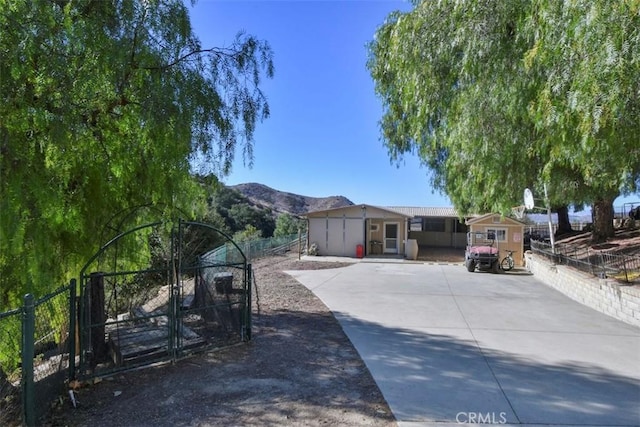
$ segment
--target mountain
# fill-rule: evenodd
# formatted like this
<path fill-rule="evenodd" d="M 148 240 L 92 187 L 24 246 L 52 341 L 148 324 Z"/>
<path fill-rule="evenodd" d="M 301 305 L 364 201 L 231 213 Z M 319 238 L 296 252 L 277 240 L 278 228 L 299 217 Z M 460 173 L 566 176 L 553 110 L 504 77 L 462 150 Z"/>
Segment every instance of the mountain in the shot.
<path fill-rule="evenodd" d="M 354 203 L 343 196 L 315 197 L 305 196 L 276 190 L 265 185 L 256 183 L 245 183 L 228 187 L 239 192 L 243 195 L 258 207 L 269 208 L 275 213 L 287 213 L 295 215 L 303 215 L 309 212 L 353 205 Z"/>

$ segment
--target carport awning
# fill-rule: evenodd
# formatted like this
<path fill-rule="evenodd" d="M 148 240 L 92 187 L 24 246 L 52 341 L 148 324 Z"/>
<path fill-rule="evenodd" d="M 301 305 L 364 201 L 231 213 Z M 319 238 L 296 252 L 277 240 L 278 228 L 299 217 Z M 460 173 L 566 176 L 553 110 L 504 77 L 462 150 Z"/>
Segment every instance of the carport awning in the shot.
<path fill-rule="evenodd" d="M 385 209 L 402 214 L 409 217 L 423 217 L 446 218 L 457 218 L 459 217 L 458 213 L 456 209 L 452 207 L 385 207 Z"/>

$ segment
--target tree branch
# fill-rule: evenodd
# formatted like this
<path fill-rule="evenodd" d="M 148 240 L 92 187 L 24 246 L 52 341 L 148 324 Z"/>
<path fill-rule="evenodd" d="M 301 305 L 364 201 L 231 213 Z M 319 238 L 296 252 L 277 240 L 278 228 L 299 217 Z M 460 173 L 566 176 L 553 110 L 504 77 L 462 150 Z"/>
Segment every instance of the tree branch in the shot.
<path fill-rule="evenodd" d="M 138 67 L 139 69 L 150 70 L 158 70 L 162 71 L 171 68 L 180 63 L 186 59 L 192 56 L 201 54 L 206 53 L 212 54 L 220 56 L 225 56 L 229 58 L 233 58 L 240 53 L 239 51 L 231 49 L 210 48 L 212 49 L 203 49 L 192 51 L 180 57 L 174 61 L 165 65 L 160 66 L 146 67 Z"/>

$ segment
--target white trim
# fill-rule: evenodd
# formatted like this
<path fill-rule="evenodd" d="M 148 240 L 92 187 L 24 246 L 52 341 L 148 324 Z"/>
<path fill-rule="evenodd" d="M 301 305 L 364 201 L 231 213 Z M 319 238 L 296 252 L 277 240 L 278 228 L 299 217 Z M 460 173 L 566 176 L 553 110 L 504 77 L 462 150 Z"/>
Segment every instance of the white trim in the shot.
<path fill-rule="evenodd" d="M 400 244 L 401 240 L 400 235 L 400 223 L 396 221 L 385 221 L 383 224 L 383 253 L 391 253 L 398 254 L 400 250 Z M 396 225 L 396 236 L 393 238 L 387 238 L 387 225 Z M 395 246 L 391 247 L 388 247 L 388 243 L 390 243 L 395 240 Z"/>
<path fill-rule="evenodd" d="M 495 241 L 498 242 L 508 242 L 508 227 L 496 227 L 488 226 L 486 227 L 485 228 L 485 233 L 489 233 L 493 231 L 495 235 Z M 503 238 L 499 238 L 501 234 Z"/>

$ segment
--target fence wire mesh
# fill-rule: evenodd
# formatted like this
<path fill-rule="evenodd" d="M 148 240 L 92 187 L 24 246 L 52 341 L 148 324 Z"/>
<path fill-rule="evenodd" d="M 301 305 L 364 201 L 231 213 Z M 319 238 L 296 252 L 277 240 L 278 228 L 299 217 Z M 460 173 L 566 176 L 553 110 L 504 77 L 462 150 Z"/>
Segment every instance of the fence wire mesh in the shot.
<path fill-rule="evenodd" d="M 34 395 L 35 399 L 34 406 L 37 412 L 36 417 L 44 415 L 52 401 L 65 391 L 64 384 L 68 376 L 69 358 L 70 329 L 69 325 L 70 315 L 69 286 L 65 286 L 35 302 L 34 345 L 34 371 L 33 375 L 34 383 Z"/>
<path fill-rule="evenodd" d="M 246 300 L 246 284 L 245 271 L 242 265 L 208 265 L 203 263 L 193 279 L 183 280 L 182 294 L 183 305 L 180 318 L 181 324 L 180 332 L 181 348 L 187 350 L 193 345 L 190 341 L 198 340 L 210 346 L 217 347 L 238 342 L 245 338 L 244 312 Z"/>
<path fill-rule="evenodd" d="M 262 257 L 275 254 L 284 253 L 298 248 L 298 243 L 303 248 L 306 243 L 306 235 L 293 234 L 285 236 L 257 239 L 237 243 L 242 250 L 248 261 Z M 228 243 L 216 248 L 205 255 L 207 259 L 219 262 L 234 263 L 243 261 L 236 247 L 232 243 Z"/>
<path fill-rule="evenodd" d="M 559 264 L 567 265 L 601 278 L 612 278 L 623 282 L 632 283 L 640 283 L 640 257 L 617 254 L 585 248 L 578 248 L 567 245 L 555 245 L 555 252 L 550 244 L 546 242 L 531 240 L 531 248 L 533 252 L 544 256 Z"/>
<path fill-rule="evenodd" d="M 20 420 L 21 400 L 20 387 L 21 373 L 20 366 L 22 309 L 15 309 L 0 314 L 0 425 L 9 425 Z"/>
<path fill-rule="evenodd" d="M 70 313 L 69 296 L 70 286 L 64 286 L 34 302 L 31 309 L 27 309 L 25 296 L 25 306 L 0 314 L 0 425 L 19 425 L 21 420 L 30 424 L 47 413 L 51 403 L 64 392 L 64 384 L 67 378 L 69 363 L 69 325 Z M 22 363 L 29 357 L 33 357 L 32 370 Z M 31 392 L 24 393 L 25 381 L 29 383 Z M 26 334 L 26 329 L 34 332 Z"/>
<path fill-rule="evenodd" d="M 103 371 L 109 371 L 117 367 L 130 367 L 146 363 L 147 359 L 169 357 L 170 349 L 167 347 L 169 328 L 168 312 L 171 301 L 171 286 L 160 282 L 140 281 L 141 273 L 124 272 L 122 273 L 98 273 L 91 276 L 89 288 L 92 292 L 88 299 L 101 305 L 99 312 L 92 310 L 89 322 L 87 339 L 89 362 L 97 374 Z M 95 294 L 97 290 L 101 295 Z"/>

